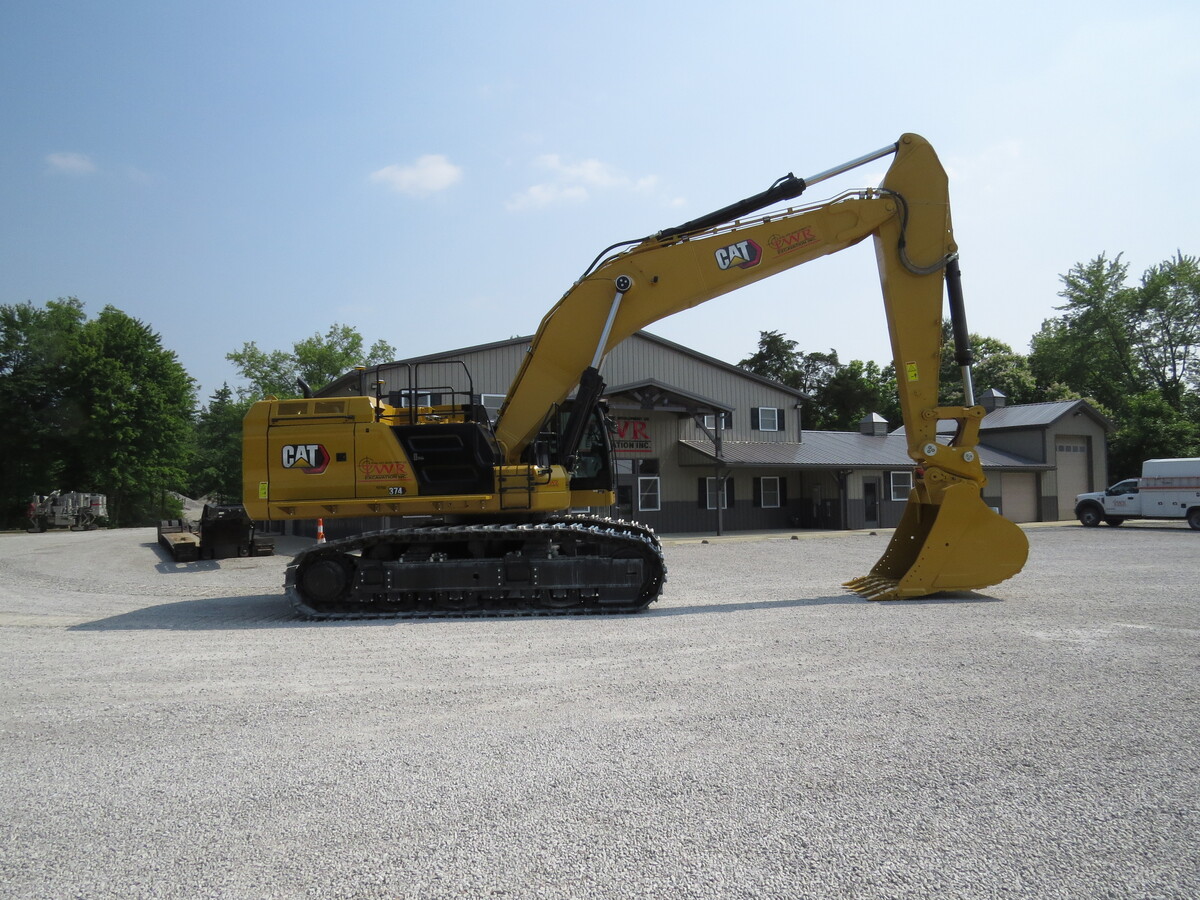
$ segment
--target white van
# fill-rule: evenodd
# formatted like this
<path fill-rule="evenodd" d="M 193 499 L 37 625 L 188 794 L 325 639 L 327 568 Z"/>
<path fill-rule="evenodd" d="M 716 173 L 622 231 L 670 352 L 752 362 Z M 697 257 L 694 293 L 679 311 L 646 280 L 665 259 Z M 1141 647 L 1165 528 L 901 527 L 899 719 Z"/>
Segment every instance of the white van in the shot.
<path fill-rule="evenodd" d="M 1111 526 L 1118 526 L 1130 518 L 1151 518 L 1162 519 L 1185 518 L 1191 528 L 1200 530 L 1200 458 L 1147 459 L 1143 464 L 1142 478 L 1122 480 L 1105 491 L 1080 494 L 1075 497 L 1075 515 L 1084 526 L 1093 527 L 1103 522 Z"/>

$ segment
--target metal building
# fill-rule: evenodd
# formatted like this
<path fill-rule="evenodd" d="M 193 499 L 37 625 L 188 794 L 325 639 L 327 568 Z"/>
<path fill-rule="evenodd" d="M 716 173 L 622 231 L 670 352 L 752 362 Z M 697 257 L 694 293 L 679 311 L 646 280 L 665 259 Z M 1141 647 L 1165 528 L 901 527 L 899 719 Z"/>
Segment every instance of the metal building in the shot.
<path fill-rule="evenodd" d="M 619 344 L 604 362 L 605 395 L 615 426 L 614 442 L 617 471 L 617 507 L 600 511 L 637 519 L 664 533 L 721 533 L 725 531 L 801 528 L 843 529 L 896 526 L 912 486 L 912 465 L 902 431 L 889 434 L 882 416 L 867 416 L 857 432 L 806 431 L 799 412 L 803 393 L 643 331 Z M 978 451 L 989 480 L 983 499 L 1015 522 L 1071 515 L 1062 498 L 1104 483 L 1104 438 L 1111 426 L 1081 400 L 1065 407 L 1059 404 L 1003 407 L 1002 395 L 989 392 L 983 400 L 996 408 L 984 419 Z M 519 338 L 402 360 L 390 365 L 348 373 L 318 393 L 324 397 L 375 392 L 397 406 L 411 399 L 436 403 L 440 392 L 470 390 L 486 408 L 496 413 L 530 343 L 530 337 Z M 1065 416 L 1073 431 L 1057 427 Z M 1086 448 L 1078 460 L 1073 454 L 1076 446 Z"/>

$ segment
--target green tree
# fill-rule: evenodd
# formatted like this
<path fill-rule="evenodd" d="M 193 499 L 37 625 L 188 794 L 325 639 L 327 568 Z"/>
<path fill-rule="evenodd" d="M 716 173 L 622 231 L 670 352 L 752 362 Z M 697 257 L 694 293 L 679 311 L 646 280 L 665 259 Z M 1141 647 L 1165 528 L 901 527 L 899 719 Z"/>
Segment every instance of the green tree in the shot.
<path fill-rule="evenodd" d="M 739 367 L 803 392 L 805 396 L 801 399 L 801 417 L 806 427 L 814 428 L 819 427 L 820 410 L 817 395 L 840 366 L 836 351 L 807 353 L 797 350 L 797 342 L 787 338 L 779 331 L 760 332 L 758 349 L 755 354 L 739 362 Z"/>
<path fill-rule="evenodd" d="M 1194 385 L 1200 364 L 1200 264 L 1196 257 L 1177 253 L 1176 257 L 1151 268 L 1144 273 L 1135 294 L 1136 317 L 1133 324 L 1135 350 L 1145 375 L 1174 410 L 1183 411 L 1189 385 Z"/>
<path fill-rule="evenodd" d="M 974 356 L 972 367 L 972 380 L 977 398 L 985 390 L 994 389 L 1004 394 L 1010 403 L 1026 403 L 1040 399 L 1035 379 L 1027 357 L 1012 350 L 1011 346 L 994 338 L 971 333 L 969 337 Z M 945 320 L 942 327 L 939 402 L 945 405 L 963 405 L 964 396 L 961 370 L 956 361 L 952 325 Z"/>
<path fill-rule="evenodd" d="M 81 302 L 74 298 L 61 298 L 38 308 L 31 303 L 0 306 L 0 421 L 4 421 L 3 451 L 4 463 L 0 468 L 0 521 L 9 526 L 23 522 L 28 499 L 34 494 L 46 494 L 58 489 L 90 490 L 88 485 L 73 486 L 64 483 L 64 452 L 78 427 L 80 416 L 70 412 L 71 401 L 70 386 L 66 376 L 75 362 L 75 347 L 86 317 Z"/>
<path fill-rule="evenodd" d="M 801 403 L 802 423 L 809 429 L 854 430 L 863 417 L 873 412 L 881 413 L 892 425 L 898 425 L 901 419 L 893 365 L 881 369 L 874 361 L 854 360 L 848 364 L 840 363 L 837 352 L 831 349 L 828 353 L 798 351 L 796 342 L 775 331 L 760 332 L 758 351 L 737 364 L 742 368 L 804 392 L 805 396 Z"/>
<path fill-rule="evenodd" d="M 211 396 L 209 403 L 200 410 L 195 425 L 190 497 L 206 497 L 221 506 L 241 503 L 242 477 L 242 421 L 250 405 L 250 399 L 236 399 L 227 383 Z"/>
<path fill-rule="evenodd" d="M 1061 316 L 1046 321 L 1033 339 L 1030 365 L 1042 400 L 1057 394 L 1086 397 L 1117 422 L 1118 430 L 1109 447 L 1113 473 L 1136 474 L 1143 459 L 1159 456 L 1183 456 L 1197 453 L 1196 434 L 1200 419 L 1200 260 L 1181 253 L 1145 271 L 1137 285 L 1127 285 L 1128 268 L 1119 257 L 1111 261 L 1103 255 L 1073 267 L 1063 279 Z"/>
<path fill-rule="evenodd" d="M 1109 261 L 1103 254 L 1085 264 L 1077 264 L 1062 278 L 1063 288 L 1059 295 L 1068 302 L 1059 308 L 1063 316 L 1046 321 L 1031 343 L 1030 367 L 1040 389 L 1055 383 L 1065 385 L 1082 396 L 1094 399 L 1100 406 L 1117 414 L 1124 408 L 1126 398 L 1141 394 L 1151 387 L 1135 345 L 1138 300 L 1134 290 L 1126 286 L 1127 266 L 1119 257 Z"/>
<path fill-rule="evenodd" d="M 760 333 L 758 350 L 749 357 L 740 361 L 738 366 L 760 376 L 797 388 L 796 381 L 800 364 L 800 353 L 796 350 L 797 342 L 786 338 L 780 331 L 764 331 Z"/>
<path fill-rule="evenodd" d="M 1158 391 L 1148 391 L 1128 399 L 1120 419 L 1118 428 L 1109 445 L 1109 463 L 1111 480 L 1140 475 L 1142 463 L 1145 459 L 1200 456 L 1200 422 L 1197 417 L 1175 409 Z"/>
<path fill-rule="evenodd" d="M 195 386 L 172 352 L 163 349 L 159 337 L 143 324 L 110 306 L 89 322 L 78 298 L 61 298 L 38 308 L 29 303 L 0 307 L 0 415 L 5 423 L 5 466 L 0 469 L 0 498 L 8 525 L 22 514 L 30 495 L 58 490 L 96 491 L 108 495 L 109 521 L 116 525 L 147 524 L 155 520 L 163 491 L 185 487 Z"/>
<path fill-rule="evenodd" d="M 269 395 L 285 398 L 300 396 L 296 380 L 301 377 L 315 392 L 357 365 L 374 365 L 395 360 L 396 349 L 381 339 L 364 352 L 362 335 L 350 326 L 333 324 L 323 336 L 318 333 L 294 343 L 291 351 L 263 351 L 253 342 L 244 343 L 241 349 L 228 353 L 226 358 L 233 362 L 240 373 L 250 384 L 249 390 L 241 389 L 240 394 L 259 397 Z"/>
<path fill-rule="evenodd" d="M 78 400 L 78 408 L 71 411 L 81 415 L 63 475 L 79 485 L 93 485 L 108 496 L 109 519 L 118 525 L 148 525 L 160 518 L 163 493 L 187 488 L 196 386 L 172 352 L 163 348 L 160 337 L 146 325 L 109 305 L 95 319 L 84 324 L 77 343 L 77 360 L 70 370 L 70 395 Z"/>
<path fill-rule="evenodd" d="M 882 370 L 874 361 L 853 360 L 848 364 L 839 366 L 817 391 L 816 398 L 818 427 L 822 429 L 848 431 L 857 430 L 862 419 L 872 413 L 879 413 L 893 426 L 900 425 L 901 417 L 894 368 L 891 364 Z"/>

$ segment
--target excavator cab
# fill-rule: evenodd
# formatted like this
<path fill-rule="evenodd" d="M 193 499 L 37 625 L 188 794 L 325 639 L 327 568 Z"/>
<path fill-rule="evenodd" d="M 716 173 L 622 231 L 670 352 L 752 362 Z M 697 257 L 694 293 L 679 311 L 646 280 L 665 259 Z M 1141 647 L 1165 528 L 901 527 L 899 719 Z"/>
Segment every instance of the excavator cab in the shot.
<path fill-rule="evenodd" d="M 614 490 L 611 438 L 607 411 L 603 403 L 595 403 L 580 408 L 581 424 L 577 440 L 573 441 L 570 437 L 577 401 L 572 398 L 565 401 L 550 414 L 538 435 L 526 448 L 524 461 L 545 468 L 554 465 L 561 465 L 568 470 L 570 491 L 597 491 L 610 492 Z"/>

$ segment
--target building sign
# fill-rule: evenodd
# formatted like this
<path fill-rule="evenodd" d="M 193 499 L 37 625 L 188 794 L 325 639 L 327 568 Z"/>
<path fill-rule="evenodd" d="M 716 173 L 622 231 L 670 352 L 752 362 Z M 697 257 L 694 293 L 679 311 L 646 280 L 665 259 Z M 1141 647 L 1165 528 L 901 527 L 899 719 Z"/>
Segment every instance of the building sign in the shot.
<path fill-rule="evenodd" d="M 648 429 L 648 419 L 641 417 L 636 418 L 616 418 L 616 432 L 613 438 L 613 450 L 618 453 L 652 453 L 652 442 Z"/>

